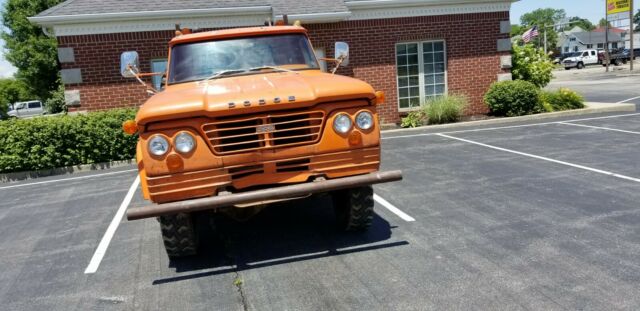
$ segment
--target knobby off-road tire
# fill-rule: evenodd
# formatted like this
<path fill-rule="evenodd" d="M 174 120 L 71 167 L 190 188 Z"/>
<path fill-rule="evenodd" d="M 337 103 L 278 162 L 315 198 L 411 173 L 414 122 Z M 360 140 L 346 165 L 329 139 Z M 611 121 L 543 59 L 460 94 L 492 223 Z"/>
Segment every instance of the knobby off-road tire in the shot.
<path fill-rule="evenodd" d="M 374 213 L 373 189 L 370 185 L 364 187 L 354 188 L 346 190 L 337 191 L 332 194 L 332 196 L 337 222 L 339 229 L 347 231 L 364 231 L 370 227 L 372 222 Z"/>
<path fill-rule="evenodd" d="M 194 255 L 197 253 L 198 245 L 198 237 L 194 223 L 193 215 L 185 213 L 175 214 L 176 215 L 160 216 L 158 219 L 160 223 L 163 240 L 167 255 L 171 258 L 176 258 Z"/>

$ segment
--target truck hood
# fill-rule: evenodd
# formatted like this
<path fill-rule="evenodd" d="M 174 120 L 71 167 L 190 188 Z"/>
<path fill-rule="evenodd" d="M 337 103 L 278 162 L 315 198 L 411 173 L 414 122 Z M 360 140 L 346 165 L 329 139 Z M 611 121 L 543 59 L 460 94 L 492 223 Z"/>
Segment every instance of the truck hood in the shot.
<path fill-rule="evenodd" d="M 349 77 L 324 73 L 317 70 L 306 70 L 294 72 L 274 72 L 214 79 L 207 82 L 201 81 L 172 85 L 149 99 L 140 109 L 136 118 L 136 122 L 142 125 L 152 122 L 204 116 L 206 117 L 223 116 L 296 108 L 310 106 L 323 102 L 365 98 L 371 99 L 375 97 L 374 90 L 370 85 L 362 81 Z"/>

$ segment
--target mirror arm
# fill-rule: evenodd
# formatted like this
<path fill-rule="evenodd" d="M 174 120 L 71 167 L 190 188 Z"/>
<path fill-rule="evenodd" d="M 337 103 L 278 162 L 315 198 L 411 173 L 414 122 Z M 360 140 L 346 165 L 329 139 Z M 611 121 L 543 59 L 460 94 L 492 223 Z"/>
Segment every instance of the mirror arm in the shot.
<path fill-rule="evenodd" d="M 141 78 L 141 77 L 157 75 L 156 73 L 148 74 L 140 74 L 135 71 L 130 64 L 129 66 L 128 64 L 127 68 L 142 85 L 146 87 L 146 89 L 147 93 L 152 94 L 152 95 L 157 93 L 158 92 L 154 89 L 148 86 Z"/>
<path fill-rule="evenodd" d="M 336 66 L 333 68 L 331 73 L 334 74 L 335 74 L 337 70 L 341 65 L 345 58 L 344 56 L 340 56 L 339 58 L 335 60 L 336 62 Z"/>

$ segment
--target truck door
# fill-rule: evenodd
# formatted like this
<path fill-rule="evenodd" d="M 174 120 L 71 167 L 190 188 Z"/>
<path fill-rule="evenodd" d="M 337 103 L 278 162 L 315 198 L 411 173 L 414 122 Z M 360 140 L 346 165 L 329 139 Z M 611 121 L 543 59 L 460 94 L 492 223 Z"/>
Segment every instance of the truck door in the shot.
<path fill-rule="evenodd" d="M 589 50 L 589 64 L 596 64 L 598 61 L 598 56 L 596 51 L 595 50 L 591 50 L 590 52 Z"/>

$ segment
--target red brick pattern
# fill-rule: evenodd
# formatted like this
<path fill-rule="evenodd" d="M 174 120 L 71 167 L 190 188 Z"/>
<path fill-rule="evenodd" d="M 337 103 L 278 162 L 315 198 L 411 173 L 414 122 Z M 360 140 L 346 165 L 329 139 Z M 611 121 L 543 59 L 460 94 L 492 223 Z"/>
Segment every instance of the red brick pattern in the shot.
<path fill-rule="evenodd" d="M 387 102 L 379 108 L 383 123 L 394 123 L 399 121 L 395 68 L 395 43 L 406 42 L 428 40 L 445 40 L 447 49 L 448 92 L 467 95 L 472 104 L 467 110 L 466 114 L 482 114 L 488 111 L 481 99 L 490 84 L 496 80 L 498 74 L 506 72 L 500 68 L 500 56 L 509 52 L 497 52 L 497 40 L 507 38 L 509 34 L 500 34 L 500 21 L 509 20 L 509 12 L 482 13 L 339 22 L 339 23 L 304 25 L 308 29 L 313 44 L 317 47 L 324 47 L 328 56 L 333 55 L 333 46 L 335 41 L 344 41 L 350 44 L 350 65 L 339 70 L 340 74 L 350 75 L 368 82 L 378 90 L 385 91 Z M 81 90 L 81 110 L 96 110 L 142 104 L 148 96 L 137 82 L 122 78 L 119 73 L 119 57 L 122 52 L 132 50 L 139 51 L 143 71 L 149 71 L 151 59 L 166 58 L 168 40 L 173 36 L 173 31 L 156 31 L 150 32 L 58 37 L 60 47 L 74 47 L 76 63 L 63 64 L 63 68 L 82 68 L 83 84 L 67 85 L 67 90 Z"/>

